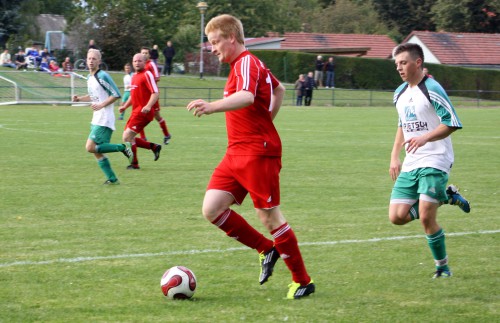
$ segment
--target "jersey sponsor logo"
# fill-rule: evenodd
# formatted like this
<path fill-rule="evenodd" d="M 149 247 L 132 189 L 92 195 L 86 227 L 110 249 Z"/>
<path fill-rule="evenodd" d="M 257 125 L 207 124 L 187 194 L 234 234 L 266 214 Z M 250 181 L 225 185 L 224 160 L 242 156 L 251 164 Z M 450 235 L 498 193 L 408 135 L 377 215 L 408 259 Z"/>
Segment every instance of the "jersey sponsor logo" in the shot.
<path fill-rule="evenodd" d="M 407 122 L 402 124 L 402 128 L 404 132 L 415 132 L 424 131 L 428 130 L 428 126 L 427 122 L 421 121 L 416 121 L 414 122 Z"/>
<path fill-rule="evenodd" d="M 415 106 L 413 105 L 409 106 L 405 106 L 405 117 L 406 121 L 413 121 L 417 120 L 417 116 L 415 110 Z M 412 103 L 411 101 L 410 103 Z"/>

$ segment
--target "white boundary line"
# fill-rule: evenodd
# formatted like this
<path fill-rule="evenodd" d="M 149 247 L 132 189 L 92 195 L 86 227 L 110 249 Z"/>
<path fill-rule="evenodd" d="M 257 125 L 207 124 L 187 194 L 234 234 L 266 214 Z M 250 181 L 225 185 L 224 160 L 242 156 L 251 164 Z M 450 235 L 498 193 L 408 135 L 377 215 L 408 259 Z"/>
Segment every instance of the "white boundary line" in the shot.
<path fill-rule="evenodd" d="M 223 253 L 249 249 L 246 247 L 237 247 L 239 248 L 217 249 L 187 250 L 181 251 L 175 251 L 152 253 L 130 254 L 104 256 L 65 258 L 41 261 L 22 261 L 6 263 L 0 263 L 0 268 L 19 266 L 44 265 L 59 263 L 75 263 L 88 261 L 107 260 L 133 258 L 156 257 L 162 256 L 179 255 L 201 254 L 212 253 Z M 423 235 L 413 235 L 411 236 L 399 236 L 376 238 L 361 240 L 344 240 L 315 242 L 306 242 L 298 244 L 302 246 L 335 245 L 340 244 L 367 243 L 371 243 L 387 241 L 401 240 L 423 238 Z M 446 236 L 463 236 L 475 234 L 493 234 L 500 233 L 500 230 L 479 230 L 481 231 L 446 233 Z"/>

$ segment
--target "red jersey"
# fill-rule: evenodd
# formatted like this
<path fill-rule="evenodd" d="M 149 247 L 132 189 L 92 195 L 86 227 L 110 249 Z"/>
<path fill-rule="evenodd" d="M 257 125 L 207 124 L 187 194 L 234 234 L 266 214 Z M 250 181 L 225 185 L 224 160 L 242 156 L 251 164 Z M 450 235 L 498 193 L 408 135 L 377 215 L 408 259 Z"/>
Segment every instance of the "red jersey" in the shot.
<path fill-rule="evenodd" d="M 225 112 L 227 133 L 228 137 L 228 146 L 227 153 L 233 155 L 250 155 L 273 156 L 281 156 L 282 148 L 280 138 L 272 120 L 271 111 L 271 102 L 273 91 L 280 83 L 264 64 L 255 56 L 247 51 L 243 51 L 231 64 L 231 70 L 224 91 L 224 97 L 227 97 L 241 90 L 246 90 L 254 95 L 254 104 L 240 109 Z"/>
<path fill-rule="evenodd" d="M 160 78 L 160 74 L 159 74 L 157 66 L 150 60 L 148 60 L 145 65 L 145 70 L 150 71 L 154 77 L 155 83 L 157 79 L 159 80 Z M 159 100 L 153 105 L 153 109 L 155 110 L 159 110 L 160 109 Z"/>
<path fill-rule="evenodd" d="M 155 79 L 155 80 L 160 78 L 160 74 L 159 74 L 157 66 L 150 60 L 148 60 L 145 65 L 145 70 L 146 70 L 150 71 L 153 75 Z"/>
<path fill-rule="evenodd" d="M 130 92 L 132 105 L 132 114 L 136 114 L 141 113 L 141 109 L 148 104 L 150 98 L 152 93 L 158 93 L 158 88 L 153 75 L 151 72 L 145 69 L 141 71 L 133 74 L 131 81 L 131 88 Z M 153 119 L 154 115 L 154 108 L 152 108 L 149 114 Z"/>

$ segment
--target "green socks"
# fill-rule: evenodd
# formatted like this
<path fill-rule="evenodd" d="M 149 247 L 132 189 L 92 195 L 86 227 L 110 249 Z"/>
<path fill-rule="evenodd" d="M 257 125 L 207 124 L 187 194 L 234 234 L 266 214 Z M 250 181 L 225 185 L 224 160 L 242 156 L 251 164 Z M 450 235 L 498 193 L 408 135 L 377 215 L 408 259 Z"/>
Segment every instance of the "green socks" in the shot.
<path fill-rule="evenodd" d="M 107 157 L 103 157 L 102 159 L 98 160 L 98 164 L 99 166 L 106 176 L 108 180 L 114 182 L 118 179 L 117 178 L 111 167 L 109 160 Z"/>
<path fill-rule="evenodd" d="M 438 270 L 449 270 L 448 263 L 448 257 L 446 252 L 445 239 L 445 234 L 442 228 L 435 233 L 430 235 L 426 235 L 427 241 L 433 255 L 437 271 Z"/>
<path fill-rule="evenodd" d="M 121 152 L 125 150 L 125 145 L 123 144 L 117 144 L 105 143 L 96 146 L 96 152 L 101 154 L 106 153 L 117 152 Z"/>

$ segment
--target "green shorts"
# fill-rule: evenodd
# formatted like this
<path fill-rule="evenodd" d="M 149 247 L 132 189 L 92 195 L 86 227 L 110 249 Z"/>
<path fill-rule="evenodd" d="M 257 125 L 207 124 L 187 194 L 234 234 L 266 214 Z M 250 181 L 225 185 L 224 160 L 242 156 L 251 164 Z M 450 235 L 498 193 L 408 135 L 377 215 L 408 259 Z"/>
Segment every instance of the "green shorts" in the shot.
<path fill-rule="evenodd" d="M 105 126 L 91 125 L 91 130 L 88 139 L 94 141 L 97 145 L 106 143 L 110 143 L 113 130 Z"/>
<path fill-rule="evenodd" d="M 433 168 L 420 168 L 407 172 L 401 172 L 394 185 L 391 195 L 391 199 L 411 199 L 418 200 L 421 194 L 427 195 L 439 201 L 445 201 L 449 198 L 446 193 L 446 188 L 448 181 L 448 174 L 440 170 Z"/>

